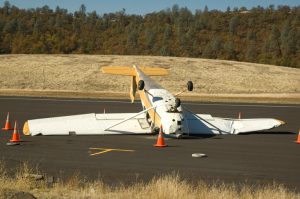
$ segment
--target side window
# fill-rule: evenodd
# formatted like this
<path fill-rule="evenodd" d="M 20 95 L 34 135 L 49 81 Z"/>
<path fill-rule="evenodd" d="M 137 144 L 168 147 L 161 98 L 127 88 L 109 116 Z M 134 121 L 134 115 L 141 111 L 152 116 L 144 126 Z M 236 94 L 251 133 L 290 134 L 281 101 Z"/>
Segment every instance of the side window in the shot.
<path fill-rule="evenodd" d="M 157 102 L 155 101 L 163 100 L 163 98 L 161 97 L 153 97 L 152 102 Z"/>

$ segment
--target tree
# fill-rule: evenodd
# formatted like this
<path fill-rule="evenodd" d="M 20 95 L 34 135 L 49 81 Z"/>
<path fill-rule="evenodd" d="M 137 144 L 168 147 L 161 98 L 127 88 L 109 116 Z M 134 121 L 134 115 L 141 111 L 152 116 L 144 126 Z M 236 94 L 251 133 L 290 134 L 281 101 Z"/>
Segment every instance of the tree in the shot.
<path fill-rule="evenodd" d="M 248 30 L 247 35 L 247 40 L 249 41 L 253 40 L 254 42 L 256 39 L 256 34 L 252 31 L 254 30 Z"/>
<path fill-rule="evenodd" d="M 127 45 L 127 52 L 130 54 L 135 54 L 137 53 L 138 43 L 138 35 L 136 31 L 134 30 L 132 31 L 131 31 L 128 33 L 126 47 Z"/>
<path fill-rule="evenodd" d="M 169 25 L 167 25 L 165 29 L 164 34 L 163 40 L 167 41 L 171 39 L 172 33 L 172 27 Z"/>
<path fill-rule="evenodd" d="M 156 34 L 152 29 L 148 28 L 145 30 L 145 42 L 146 46 L 150 51 L 153 47 L 155 42 L 156 36 Z"/>
<path fill-rule="evenodd" d="M 79 9 L 79 13 L 81 16 L 85 16 L 86 14 L 86 6 L 83 4 L 82 3 Z"/>
<path fill-rule="evenodd" d="M 174 4 L 172 8 L 172 14 L 175 18 L 177 16 L 179 12 L 179 8 L 178 4 Z"/>
<path fill-rule="evenodd" d="M 213 37 L 210 42 L 207 43 L 203 52 L 203 56 L 207 58 L 217 58 L 219 53 L 222 51 L 222 45 L 221 41 L 219 37 Z"/>
<path fill-rule="evenodd" d="M 203 52 L 203 54 L 202 54 L 204 58 L 215 58 L 213 54 L 213 51 L 210 43 L 207 43 Z"/>
<path fill-rule="evenodd" d="M 249 44 L 247 47 L 246 57 L 246 61 L 250 62 L 254 62 L 256 59 L 257 55 L 256 48 L 254 44 Z"/>
<path fill-rule="evenodd" d="M 243 6 L 244 7 L 240 7 L 239 10 L 240 12 L 247 11 L 247 8 Z"/>
<path fill-rule="evenodd" d="M 282 37 L 281 47 L 283 56 L 288 57 L 291 55 L 294 55 L 297 51 L 297 42 L 296 37 L 297 39 L 296 32 L 294 30 L 290 30 L 287 36 L 283 38 Z"/>
<path fill-rule="evenodd" d="M 222 51 L 222 42 L 220 38 L 218 37 L 214 37 L 211 41 L 210 43 L 212 52 L 214 58 L 217 58 L 219 53 Z"/>
<path fill-rule="evenodd" d="M 237 16 L 235 16 L 231 18 L 229 25 L 229 29 L 230 33 L 235 34 L 237 33 L 237 31 L 239 24 L 239 17 Z"/>
<path fill-rule="evenodd" d="M 269 44 L 270 53 L 275 57 L 282 56 L 282 53 L 280 47 L 280 32 L 276 26 L 274 25 L 273 24 L 272 29 L 269 39 L 270 45 Z"/>
<path fill-rule="evenodd" d="M 295 54 L 297 50 L 297 36 L 296 31 L 290 28 L 291 26 L 289 21 L 286 21 L 281 31 L 280 38 L 280 48 L 284 57 L 288 57 L 291 55 Z"/>
<path fill-rule="evenodd" d="M 24 21 L 20 19 L 17 21 L 17 32 L 22 33 L 20 34 L 25 34 L 27 31 L 26 25 Z"/>
<path fill-rule="evenodd" d="M 171 52 L 170 48 L 167 46 L 162 46 L 160 50 L 160 55 L 163 56 L 171 56 L 172 55 Z"/>
<path fill-rule="evenodd" d="M 207 4 L 206 6 L 205 4 L 204 13 L 208 13 L 209 11 Z"/>
<path fill-rule="evenodd" d="M 9 21 L 8 20 L 3 29 L 3 30 L 5 33 L 14 34 L 16 32 L 17 28 L 17 23 L 16 19 L 13 19 Z"/>
<path fill-rule="evenodd" d="M 35 34 L 38 34 L 36 35 L 40 34 L 42 26 L 42 23 L 40 19 L 38 18 L 35 22 L 33 30 Z"/>
<path fill-rule="evenodd" d="M 231 9 L 229 5 L 226 10 L 227 13 L 230 13 Z"/>
<path fill-rule="evenodd" d="M 237 60 L 237 52 L 236 52 L 234 43 L 231 41 L 227 41 L 227 43 L 226 41 L 224 45 L 225 55 L 226 59 L 233 60 Z"/>
<path fill-rule="evenodd" d="M 4 12 L 5 15 L 9 15 L 11 10 L 11 6 L 9 2 L 10 1 L 5 1 L 4 4 L 3 8 Z"/>

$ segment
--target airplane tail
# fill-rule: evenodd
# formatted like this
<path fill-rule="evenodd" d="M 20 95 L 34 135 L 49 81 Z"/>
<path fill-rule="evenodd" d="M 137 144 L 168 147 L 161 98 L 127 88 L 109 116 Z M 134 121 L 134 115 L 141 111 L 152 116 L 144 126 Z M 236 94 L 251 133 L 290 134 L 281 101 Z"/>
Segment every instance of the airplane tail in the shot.
<path fill-rule="evenodd" d="M 127 76 L 131 76 L 131 82 L 130 95 L 131 101 L 133 104 L 135 97 L 135 96 L 137 89 L 137 84 L 136 80 L 137 72 L 135 64 L 133 67 L 119 66 L 112 66 L 102 67 L 101 69 L 102 73 L 120 75 Z M 138 69 L 142 71 L 145 75 L 152 76 L 163 76 L 168 75 L 168 71 L 167 70 L 162 68 L 142 67 L 138 67 Z"/>

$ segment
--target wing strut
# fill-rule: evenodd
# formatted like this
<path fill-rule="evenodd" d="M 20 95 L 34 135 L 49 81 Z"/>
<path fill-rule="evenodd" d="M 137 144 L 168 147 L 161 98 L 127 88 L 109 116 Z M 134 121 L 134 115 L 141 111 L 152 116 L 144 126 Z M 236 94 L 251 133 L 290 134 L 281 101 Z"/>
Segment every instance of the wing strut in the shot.
<path fill-rule="evenodd" d="M 196 117 L 204 121 L 205 122 L 218 130 L 221 135 L 222 133 L 223 132 L 229 134 L 231 133 L 224 131 L 223 131 L 219 128 L 209 122 L 198 115 L 194 113 L 186 108 L 184 108 L 185 110 L 192 114 Z"/>
<path fill-rule="evenodd" d="M 146 112 L 152 109 L 157 107 L 158 106 L 153 106 L 140 112 L 136 114 L 121 121 L 113 125 L 108 127 L 105 129 L 103 130 L 105 131 L 110 129 L 116 126 L 129 120 L 133 118 Z"/>

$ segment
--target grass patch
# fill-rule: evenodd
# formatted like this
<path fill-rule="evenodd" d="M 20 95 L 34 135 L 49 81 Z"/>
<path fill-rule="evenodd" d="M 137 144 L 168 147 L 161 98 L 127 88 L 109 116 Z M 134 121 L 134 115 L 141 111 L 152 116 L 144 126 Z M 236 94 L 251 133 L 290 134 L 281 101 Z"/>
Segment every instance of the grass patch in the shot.
<path fill-rule="evenodd" d="M 189 198 L 199 198 L 216 199 L 220 198 L 224 199 L 229 198 L 254 199 L 259 198 L 266 198 L 270 199 L 275 198 L 287 199 L 294 198 L 299 198 L 300 194 L 289 190 L 282 185 L 274 183 L 272 184 L 261 186 L 255 186 L 245 185 L 237 186 L 233 184 L 217 183 L 219 184 L 208 184 L 200 180 L 197 184 L 191 184 L 185 180 L 181 179 L 179 175 L 177 174 L 168 175 L 160 177 L 155 177 L 149 182 L 136 182 L 135 184 L 128 186 L 125 185 L 111 186 L 105 184 L 100 180 L 90 182 L 81 177 L 79 173 L 75 173 L 72 177 L 63 182 L 55 182 L 49 185 L 46 180 L 37 180 L 28 177 L 28 173 L 41 173 L 35 168 L 33 169 L 26 163 L 21 164 L 14 176 L 9 176 L 7 170 L 6 171 L 4 160 L 0 164 L 0 198 L 3 198 L 3 193 L 8 190 L 29 193 L 38 198 L 125 198 L 143 198 L 147 199 L 158 198 L 170 198 L 174 199 Z"/>

